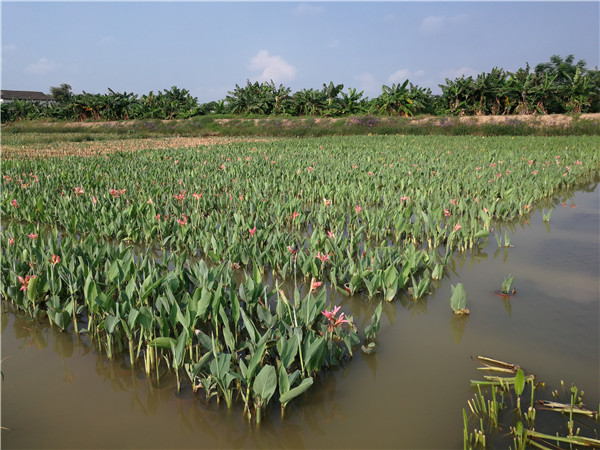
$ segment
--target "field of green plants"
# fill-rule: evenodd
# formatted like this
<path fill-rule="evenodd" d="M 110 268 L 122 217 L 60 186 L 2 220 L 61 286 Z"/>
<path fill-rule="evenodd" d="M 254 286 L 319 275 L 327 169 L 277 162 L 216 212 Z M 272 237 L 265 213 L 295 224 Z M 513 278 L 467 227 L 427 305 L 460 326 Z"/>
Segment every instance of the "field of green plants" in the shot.
<path fill-rule="evenodd" d="M 486 245 L 488 239 L 508 240 L 494 232 L 494 222 L 526 219 L 534 204 L 559 190 L 594 176 L 600 168 L 598 139 L 589 136 L 541 137 L 357 136 L 230 144 L 190 149 L 166 149 L 83 157 L 8 159 L 2 163 L 0 294 L 22 313 L 68 332 L 86 333 L 108 357 L 125 352 L 131 364 L 143 365 L 148 376 L 158 376 L 162 364 L 190 381 L 193 391 L 231 406 L 237 398 L 244 402 L 246 415 L 258 421 L 275 396 L 283 413 L 288 402 L 310 389 L 316 372 L 348 360 L 356 351 L 375 352 L 382 303 L 407 291 L 415 301 L 427 294 L 431 281 L 443 277 L 450 254 Z M 332 302 L 334 292 L 350 296 L 359 295 L 379 305 L 365 329 L 358 329 L 353 319 Z"/>

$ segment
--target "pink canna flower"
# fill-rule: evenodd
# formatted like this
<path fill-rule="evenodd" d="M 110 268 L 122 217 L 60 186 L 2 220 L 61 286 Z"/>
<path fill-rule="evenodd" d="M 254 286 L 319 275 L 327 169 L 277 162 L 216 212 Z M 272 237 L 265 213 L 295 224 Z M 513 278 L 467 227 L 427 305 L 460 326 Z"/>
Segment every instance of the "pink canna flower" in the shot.
<path fill-rule="evenodd" d="M 182 214 L 182 219 L 177 219 L 177 222 L 182 226 L 183 226 L 187 225 L 188 221 L 188 219 L 186 215 L 184 214 Z"/>
<path fill-rule="evenodd" d="M 58 264 L 61 260 L 60 256 L 53 254 L 51 260 L 50 258 L 50 262 L 54 265 Z"/>
<path fill-rule="evenodd" d="M 152 198 L 150 198 L 147 200 L 147 204 L 153 204 L 153 202 Z"/>
<path fill-rule="evenodd" d="M 38 234 L 30 233 L 28 236 L 29 238 L 34 240 L 38 238 Z"/>
<path fill-rule="evenodd" d="M 12 201 L 12 205 L 14 208 L 18 208 L 19 207 L 16 200 L 17 199 L 13 199 Z"/>
<path fill-rule="evenodd" d="M 460 224 L 457 222 L 453 230 L 455 232 L 456 232 L 462 228 Z"/>
<path fill-rule="evenodd" d="M 334 234 L 330 229 L 328 232 L 328 236 L 333 239 L 335 239 L 335 235 Z"/>
<path fill-rule="evenodd" d="M 332 202 L 332 201 L 325 198 L 323 198 L 324 205 L 326 206 L 330 206 Z"/>
<path fill-rule="evenodd" d="M 192 195 L 195 199 L 199 200 L 201 198 L 202 194 L 203 193 L 193 193 Z"/>
<path fill-rule="evenodd" d="M 84 194 L 84 189 L 81 187 L 75 187 L 73 188 L 75 195 L 79 196 L 83 194 Z"/>
<path fill-rule="evenodd" d="M 14 237 L 11 237 L 8 241 L 9 244 L 11 245 L 15 245 Z"/>
<path fill-rule="evenodd" d="M 355 212 L 358 213 L 360 213 L 362 210 L 362 206 L 361 208 L 358 204 L 355 208 Z"/>
<path fill-rule="evenodd" d="M 323 310 L 321 313 L 327 318 L 328 322 L 327 326 L 328 328 L 328 332 L 332 332 L 336 328 L 342 326 L 343 323 L 351 323 L 346 319 L 344 317 L 344 313 L 341 313 L 338 318 L 336 316 L 340 309 L 340 306 L 335 306 L 331 311 Z"/>
<path fill-rule="evenodd" d="M 249 230 L 250 236 L 254 236 L 254 235 L 256 231 L 256 225 L 254 228 L 250 229 Z"/>
<path fill-rule="evenodd" d="M 450 216 L 451 216 L 451 214 L 449 210 L 445 209 L 444 210 L 444 215 L 445 217 Z"/>
<path fill-rule="evenodd" d="M 92 201 L 95 206 L 97 204 L 97 200 L 95 196 L 92 196 Z"/>
<path fill-rule="evenodd" d="M 322 284 L 323 283 L 319 281 L 315 281 L 314 277 L 311 279 L 310 290 L 313 294 L 314 293 L 316 292 L 317 288 L 321 286 Z"/>
<path fill-rule="evenodd" d="M 27 275 L 24 280 L 23 278 L 19 276 L 17 277 L 20 283 L 21 283 L 21 287 L 20 290 L 22 291 L 26 291 L 28 287 L 28 284 L 31 279 L 36 278 L 36 276 L 31 276 Z"/>
<path fill-rule="evenodd" d="M 292 216 L 293 220 L 294 219 L 299 216 L 299 212 L 298 214 L 296 211 L 294 211 L 291 216 Z"/>
<path fill-rule="evenodd" d="M 321 254 L 320 250 L 315 257 L 321 260 L 323 263 L 329 260 L 329 255 L 325 253 Z"/>

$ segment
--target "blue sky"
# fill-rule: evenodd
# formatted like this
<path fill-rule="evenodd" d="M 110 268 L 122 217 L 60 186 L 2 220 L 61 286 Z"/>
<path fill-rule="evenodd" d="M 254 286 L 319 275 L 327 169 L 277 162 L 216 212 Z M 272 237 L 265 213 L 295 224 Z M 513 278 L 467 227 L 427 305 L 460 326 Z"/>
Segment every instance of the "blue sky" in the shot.
<path fill-rule="evenodd" d="M 369 99 L 380 95 L 381 86 L 408 80 L 439 93 L 438 84 L 461 75 L 473 75 L 499 67 L 513 71 L 529 63 L 532 67 L 556 54 L 585 60 L 590 68 L 600 65 L 600 2 L 282 2 L 41 2 L 1 1 L 1 85 L 3 89 L 49 91 L 50 87 L 68 82 L 75 92 L 106 93 L 109 89 L 143 94 L 176 86 L 187 89 L 201 102 L 222 99 L 238 84 L 244 86 L 247 80 L 272 80 L 295 91 L 305 88 L 320 88 L 329 81 L 362 90 Z"/>

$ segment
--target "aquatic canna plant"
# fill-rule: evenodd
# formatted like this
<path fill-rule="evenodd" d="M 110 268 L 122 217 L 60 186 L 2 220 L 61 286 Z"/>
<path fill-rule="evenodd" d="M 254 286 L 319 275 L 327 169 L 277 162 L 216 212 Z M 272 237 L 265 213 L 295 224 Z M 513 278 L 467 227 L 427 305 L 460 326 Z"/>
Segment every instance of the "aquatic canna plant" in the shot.
<path fill-rule="evenodd" d="M 461 282 L 455 286 L 451 286 L 452 293 L 451 296 L 450 304 L 455 314 L 460 315 L 467 315 L 471 312 L 466 307 L 466 292 Z"/>
<path fill-rule="evenodd" d="M 514 278 L 510 273 L 504 280 L 502 283 L 502 287 L 501 290 L 502 294 L 507 295 L 513 294 L 517 291 L 513 288 L 511 293 L 511 289 L 513 284 Z"/>

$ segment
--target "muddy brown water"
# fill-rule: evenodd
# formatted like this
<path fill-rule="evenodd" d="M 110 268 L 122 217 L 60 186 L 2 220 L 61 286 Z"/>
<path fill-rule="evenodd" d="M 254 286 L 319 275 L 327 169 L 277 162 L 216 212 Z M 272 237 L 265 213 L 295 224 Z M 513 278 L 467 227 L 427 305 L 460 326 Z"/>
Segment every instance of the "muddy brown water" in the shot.
<path fill-rule="evenodd" d="M 130 368 L 124 359 L 108 360 L 83 336 L 78 338 L 20 318 L 9 312 L 2 313 L 2 423 L 2 448 L 382 448 L 462 448 L 462 410 L 474 393 L 468 380 L 483 378 L 474 359 L 479 354 L 521 365 L 549 385 L 540 398 L 551 399 L 550 390 L 572 382 L 585 391 L 584 401 L 591 408 L 597 410 L 600 398 L 600 188 L 592 183 L 587 189 L 556 202 L 549 224 L 544 224 L 540 210 L 531 215 L 528 223 L 507 226 L 513 247 L 503 250 L 492 238 L 483 252 L 456 255 L 443 279 L 432 286 L 432 294 L 417 302 L 402 297 L 384 306 L 377 354 L 366 356 L 358 348 L 353 359 L 343 366 L 324 372 L 305 395 L 289 404 L 283 420 L 275 397 L 260 427 L 245 422 L 239 402 L 231 411 L 214 401 L 206 406 L 202 394 L 194 396 L 188 383 L 177 394 L 174 376 L 163 375 L 159 383 Z M 377 303 L 359 297 L 334 299 L 364 327 Z M 453 316 L 449 303 L 451 284 L 464 283 L 471 315 L 463 319 Z M 495 294 L 506 275 L 513 273 L 518 294 L 505 300 Z"/>

